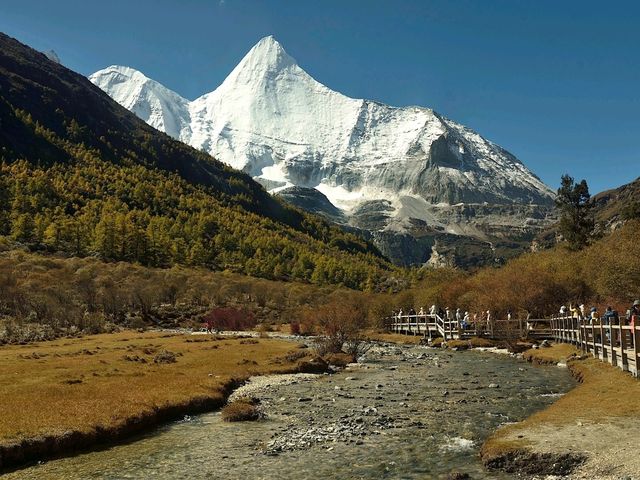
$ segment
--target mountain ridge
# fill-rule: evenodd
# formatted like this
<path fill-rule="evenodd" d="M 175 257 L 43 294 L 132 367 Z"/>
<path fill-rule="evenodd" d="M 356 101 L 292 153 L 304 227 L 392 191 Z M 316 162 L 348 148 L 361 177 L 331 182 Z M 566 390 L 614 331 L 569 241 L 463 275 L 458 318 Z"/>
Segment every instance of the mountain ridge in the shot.
<path fill-rule="evenodd" d="M 0 236 L 33 249 L 83 256 L 96 255 L 108 260 L 139 262 L 150 266 L 193 265 L 234 271 L 261 277 L 341 284 L 362 289 L 369 278 L 371 285 L 394 269 L 371 243 L 318 217 L 296 209 L 273 197 L 247 175 L 149 126 L 85 78 L 6 35 L 0 34 L 0 215 Z"/>

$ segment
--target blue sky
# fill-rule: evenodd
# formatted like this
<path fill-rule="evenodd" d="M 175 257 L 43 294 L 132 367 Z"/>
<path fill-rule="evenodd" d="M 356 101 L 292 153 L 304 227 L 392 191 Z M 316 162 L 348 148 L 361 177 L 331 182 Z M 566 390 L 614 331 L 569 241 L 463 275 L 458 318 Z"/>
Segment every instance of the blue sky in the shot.
<path fill-rule="evenodd" d="M 629 182 L 640 175 L 640 1 L 630 1 L 465 0 L 431 1 L 324 0 L 320 2 L 271 0 L 126 0 L 95 1 L 87 0 L 2 0 L 0 7 L 0 29 L 37 49 L 54 49 L 66 66 L 86 75 L 114 63 L 136 68 L 188 98 L 194 98 L 217 87 L 255 42 L 272 33 L 307 72 L 331 88 L 353 97 L 374 99 L 396 106 L 425 105 L 473 129 L 512 152 L 553 188 L 557 188 L 561 173 L 588 180 L 592 193 Z"/>

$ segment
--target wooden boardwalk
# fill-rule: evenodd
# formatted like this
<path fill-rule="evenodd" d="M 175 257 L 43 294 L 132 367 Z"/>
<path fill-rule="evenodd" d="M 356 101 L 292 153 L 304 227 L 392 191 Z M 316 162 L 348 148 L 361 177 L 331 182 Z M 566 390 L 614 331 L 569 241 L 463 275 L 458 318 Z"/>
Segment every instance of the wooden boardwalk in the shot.
<path fill-rule="evenodd" d="M 584 320 L 568 317 L 554 317 L 551 321 L 551 328 L 554 340 L 575 345 L 585 353 L 590 353 L 597 358 L 630 373 L 637 378 L 640 361 L 640 326 L 622 325 L 618 319 L 614 324 L 604 324 L 601 320 L 597 320 L 598 323 L 592 323 L 588 320 Z"/>
<path fill-rule="evenodd" d="M 618 319 L 614 324 L 596 323 L 569 317 L 554 317 L 550 319 L 518 320 L 497 320 L 481 326 L 464 329 L 456 320 L 444 319 L 437 315 L 428 314 L 395 315 L 384 320 L 389 332 L 408 335 L 420 335 L 427 339 L 440 337 L 445 340 L 470 338 L 475 336 L 496 339 L 515 339 L 520 338 L 539 339 L 551 339 L 555 341 L 573 344 L 579 348 L 586 354 L 590 353 L 597 358 L 630 373 L 637 378 L 639 377 L 640 359 L 640 326 L 623 325 Z"/>
<path fill-rule="evenodd" d="M 526 337 L 540 339 L 549 339 L 553 338 L 549 319 L 537 319 L 523 320 L 519 319 L 505 320 L 497 320 L 476 325 L 472 323 L 467 329 L 463 329 L 459 322 L 455 320 L 444 319 L 436 314 L 395 315 L 384 320 L 389 332 L 410 335 L 420 335 L 429 339 L 441 337 L 445 340 L 470 338 L 476 336 L 497 339 L 520 338 Z"/>

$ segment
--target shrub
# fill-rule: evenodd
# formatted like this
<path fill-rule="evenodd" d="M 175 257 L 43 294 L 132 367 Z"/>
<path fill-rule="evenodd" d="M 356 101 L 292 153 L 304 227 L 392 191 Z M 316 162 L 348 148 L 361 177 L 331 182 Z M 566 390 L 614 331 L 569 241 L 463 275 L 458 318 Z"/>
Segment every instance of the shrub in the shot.
<path fill-rule="evenodd" d="M 329 369 L 329 365 L 322 357 L 316 357 L 309 360 L 304 360 L 299 362 L 297 370 L 300 373 L 309 373 L 318 374 L 327 372 Z"/>
<path fill-rule="evenodd" d="M 351 349 L 351 354 L 358 354 L 363 341 L 362 333 L 367 326 L 367 319 L 368 311 L 364 305 L 362 299 L 351 296 L 334 295 L 329 298 L 329 302 L 314 309 L 307 309 L 304 314 L 305 321 L 310 322 L 320 335 L 317 339 L 314 346 L 318 355 L 322 356 L 332 353 L 340 353 L 345 345 Z"/>
<path fill-rule="evenodd" d="M 325 357 L 326 362 L 331 365 L 339 367 L 345 367 L 346 365 L 355 361 L 355 356 L 345 353 L 333 353 L 335 354 L 330 354 Z"/>
<path fill-rule="evenodd" d="M 300 335 L 301 333 L 301 326 L 299 322 L 292 321 L 290 324 L 290 333 L 293 335 Z"/>
<path fill-rule="evenodd" d="M 260 402 L 256 399 L 251 397 L 242 397 L 226 405 L 221 412 L 223 420 L 228 422 L 251 421 L 255 421 L 264 417 L 264 415 L 256 405 Z"/>
<path fill-rule="evenodd" d="M 237 331 L 250 329 L 255 327 L 256 321 L 254 314 L 250 311 L 238 309 L 233 307 L 217 307 L 204 316 L 203 320 L 206 324 L 208 329 L 213 330 L 233 330 Z"/>

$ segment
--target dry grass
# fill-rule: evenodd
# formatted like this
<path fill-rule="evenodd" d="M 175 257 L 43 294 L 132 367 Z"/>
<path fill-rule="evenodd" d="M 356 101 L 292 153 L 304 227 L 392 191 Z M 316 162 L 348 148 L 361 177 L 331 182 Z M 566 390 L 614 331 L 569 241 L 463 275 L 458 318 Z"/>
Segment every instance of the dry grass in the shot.
<path fill-rule="evenodd" d="M 262 415 L 257 405 L 256 399 L 250 398 L 240 398 L 235 401 L 226 405 L 221 412 L 223 420 L 228 422 L 251 421 L 255 421 L 261 419 Z"/>
<path fill-rule="evenodd" d="M 447 348 L 456 348 L 460 349 L 477 348 L 487 348 L 496 347 L 498 344 L 498 342 L 489 339 L 478 337 L 473 337 L 466 340 L 449 340 L 446 342 Z"/>
<path fill-rule="evenodd" d="M 198 337 L 198 342 L 189 341 L 197 337 L 159 333 L 139 333 L 129 331 L 115 334 L 108 334 L 38 343 L 30 345 L 0 347 L 0 446 L 26 439 L 61 434 L 70 431 L 85 433 L 120 428 L 133 418 L 142 418 L 167 407 L 185 405 L 197 399 L 223 401 L 228 386 L 232 379 L 243 379 L 253 374 L 291 371 L 296 366 L 281 360 L 291 349 L 291 343 L 273 339 L 261 339 L 259 343 L 243 343 L 238 339 L 219 340 L 211 337 Z M 175 363 L 154 363 L 154 357 L 164 351 L 175 353 Z"/>
<path fill-rule="evenodd" d="M 544 364 L 554 364 L 565 361 L 570 357 L 574 355 L 579 355 L 580 351 L 575 346 L 564 343 L 557 343 L 549 347 L 543 347 L 536 349 L 530 349 L 523 353 L 523 357 L 527 360 L 533 363 Z"/>
<path fill-rule="evenodd" d="M 401 344 L 419 344 L 423 337 L 422 335 L 415 335 L 417 336 L 399 334 L 389 333 L 383 333 L 375 331 L 366 331 L 365 335 L 369 340 L 385 342 Z"/>
<path fill-rule="evenodd" d="M 640 397 L 640 382 L 617 368 L 593 358 L 580 359 L 572 359 L 568 361 L 569 367 L 581 383 L 545 410 L 538 412 L 521 422 L 500 429 L 487 440 L 482 449 L 482 459 L 493 458 L 528 447 L 529 443 L 524 439 L 534 437 L 531 433 L 542 428 L 552 427 L 554 429 L 580 424 L 604 425 L 615 419 L 637 419 L 640 414 L 640 403 L 633 400 Z M 554 363 L 566 360 L 574 354 L 579 353 L 575 348 L 567 344 L 556 344 L 549 348 L 530 350 L 526 353 L 530 360 L 540 363 Z"/>

